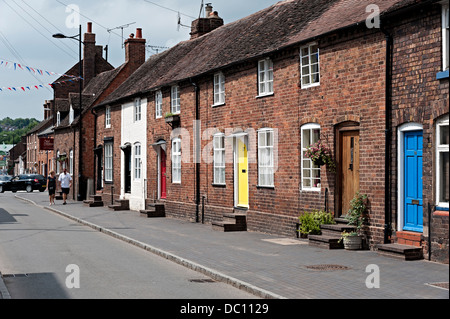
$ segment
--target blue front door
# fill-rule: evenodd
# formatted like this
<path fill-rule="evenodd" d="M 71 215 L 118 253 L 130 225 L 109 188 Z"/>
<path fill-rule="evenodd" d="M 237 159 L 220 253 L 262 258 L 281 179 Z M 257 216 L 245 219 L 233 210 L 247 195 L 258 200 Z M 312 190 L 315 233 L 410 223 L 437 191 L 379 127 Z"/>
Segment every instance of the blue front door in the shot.
<path fill-rule="evenodd" d="M 404 201 L 405 205 L 404 210 L 405 214 L 404 223 L 404 231 L 423 232 L 423 184 L 422 180 L 423 172 L 423 164 L 422 160 L 423 152 L 423 131 L 415 131 L 413 132 L 405 132 L 405 138 L 404 143 L 405 147 L 404 151 L 405 163 L 405 179 L 404 183 L 405 187 L 405 196 Z"/>

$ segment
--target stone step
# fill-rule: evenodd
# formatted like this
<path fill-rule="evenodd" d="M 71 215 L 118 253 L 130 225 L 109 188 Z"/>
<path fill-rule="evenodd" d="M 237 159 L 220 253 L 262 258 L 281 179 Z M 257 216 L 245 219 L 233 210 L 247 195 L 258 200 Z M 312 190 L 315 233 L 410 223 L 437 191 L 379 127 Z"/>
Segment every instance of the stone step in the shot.
<path fill-rule="evenodd" d="M 104 205 L 104 203 L 102 202 L 98 202 L 90 200 L 91 201 L 84 201 L 84 205 L 92 208 L 93 207 L 103 207 Z"/>
<path fill-rule="evenodd" d="M 247 228 L 232 222 L 218 221 L 212 223 L 213 230 L 221 231 L 226 232 L 238 232 L 247 231 Z"/>
<path fill-rule="evenodd" d="M 164 218 L 166 217 L 165 212 L 158 211 L 154 210 L 142 210 L 141 209 L 140 214 L 142 217 L 151 218 Z"/>
<path fill-rule="evenodd" d="M 377 246 L 378 254 L 385 256 L 392 257 L 408 261 L 421 260 L 423 259 L 423 251 L 422 247 L 417 247 L 408 245 L 394 244 L 382 244 Z"/>
<path fill-rule="evenodd" d="M 348 224 L 333 224 L 335 225 L 329 224 L 330 225 L 326 224 L 319 226 L 321 227 L 322 235 L 333 236 L 340 236 L 344 231 L 349 232 L 355 231 L 357 227 L 346 225 Z"/>
<path fill-rule="evenodd" d="M 107 207 L 115 211 L 126 211 L 130 210 L 129 205 L 129 200 L 123 199 L 118 199 L 114 202 L 118 204 L 110 205 Z"/>
<path fill-rule="evenodd" d="M 340 218 L 336 218 L 334 219 L 337 224 L 343 224 L 347 225 L 348 224 L 348 220 L 347 219 L 343 217 L 338 217 Z"/>
<path fill-rule="evenodd" d="M 344 249 L 344 246 L 340 236 L 315 235 L 309 235 L 308 237 L 309 241 L 309 245 L 318 247 L 332 250 L 337 249 Z"/>

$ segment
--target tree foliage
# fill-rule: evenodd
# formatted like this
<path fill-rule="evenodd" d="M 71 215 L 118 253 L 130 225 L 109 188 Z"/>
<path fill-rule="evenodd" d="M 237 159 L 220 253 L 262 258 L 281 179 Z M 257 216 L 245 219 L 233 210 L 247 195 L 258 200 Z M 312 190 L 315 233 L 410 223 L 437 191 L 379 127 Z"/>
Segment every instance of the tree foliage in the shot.
<path fill-rule="evenodd" d="M 26 135 L 26 133 L 40 123 L 39 121 L 34 118 L 22 118 L 12 119 L 8 117 L 0 120 L 0 144 L 17 144 L 20 140 L 22 136 Z"/>

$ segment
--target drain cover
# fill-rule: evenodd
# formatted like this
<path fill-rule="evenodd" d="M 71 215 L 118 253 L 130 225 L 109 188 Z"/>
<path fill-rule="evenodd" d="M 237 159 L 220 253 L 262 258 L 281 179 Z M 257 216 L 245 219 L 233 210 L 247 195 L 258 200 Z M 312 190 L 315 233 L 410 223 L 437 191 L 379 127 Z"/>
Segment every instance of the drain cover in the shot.
<path fill-rule="evenodd" d="M 345 270 L 349 270 L 350 268 L 345 266 L 339 265 L 333 265 L 326 264 L 322 265 L 314 265 L 306 266 L 307 269 L 318 271 L 328 271 Z"/>

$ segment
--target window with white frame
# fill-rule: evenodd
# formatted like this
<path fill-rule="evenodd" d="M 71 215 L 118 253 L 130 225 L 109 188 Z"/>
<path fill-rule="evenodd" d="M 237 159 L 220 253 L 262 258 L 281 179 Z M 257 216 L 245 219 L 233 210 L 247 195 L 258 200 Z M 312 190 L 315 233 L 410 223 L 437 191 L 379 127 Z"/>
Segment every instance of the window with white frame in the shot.
<path fill-rule="evenodd" d="M 58 110 L 57 115 L 57 117 L 56 126 L 60 126 L 61 122 L 61 114 Z"/>
<path fill-rule="evenodd" d="M 69 124 L 72 124 L 74 120 L 74 110 L 72 105 L 70 106 L 69 117 Z"/>
<path fill-rule="evenodd" d="M 136 180 L 140 180 L 141 178 L 141 168 L 142 164 L 141 159 L 141 144 L 137 143 L 134 147 L 134 179 Z"/>
<path fill-rule="evenodd" d="M 304 88 L 320 85 L 320 68 L 319 49 L 317 44 L 309 44 L 309 45 L 301 47 L 300 51 L 301 77 L 301 87 Z"/>
<path fill-rule="evenodd" d="M 437 143 L 436 148 L 436 162 L 437 184 L 436 190 L 437 206 L 449 208 L 449 117 L 448 115 L 437 122 L 436 127 L 436 139 Z"/>
<path fill-rule="evenodd" d="M 225 138 L 224 134 L 221 133 L 214 135 L 214 139 L 213 143 L 214 147 L 214 184 L 219 185 L 226 185 L 225 176 Z"/>
<path fill-rule="evenodd" d="M 104 162 L 104 171 L 105 181 L 108 182 L 112 182 L 113 180 L 113 143 L 105 143 L 104 154 L 105 159 Z"/>
<path fill-rule="evenodd" d="M 69 173 L 73 175 L 74 173 L 74 151 L 72 150 L 70 150 L 69 155 Z"/>
<path fill-rule="evenodd" d="M 271 59 L 267 58 L 268 59 L 261 60 L 259 61 L 258 66 L 258 81 L 259 93 L 258 91 L 259 96 L 273 94 L 273 63 Z"/>
<path fill-rule="evenodd" d="M 271 129 L 263 129 L 258 132 L 258 174 L 259 178 L 258 183 L 259 186 L 274 187 L 274 131 Z"/>
<path fill-rule="evenodd" d="M 181 139 L 177 138 L 172 141 L 172 182 L 175 183 L 181 183 L 181 160 L 182 156 L 181 147 Z"/>
<path fill-rule="evenodd" d="M 449 69 L 449 47 L 450 43 L 449 24 L 449 5 L 447 0 L 447 3 L 443 3 L 442 6 L 442 35 L 443 57 L 443 69 L 444 71 Z"/>
<path fill-rule="evenodd" d="M 225 77 L 223 73 L 219 72 L 214 75 L 214 105 L 220 105 L 225 103 Z"/>
<path fill-rule="evenodd" d="M 105 119 L 105 127 L 107 128 L 111 128 L 111 108 L 109 105 L 107 108 L 106 106 Z"/>
<path fill-rule="evenodd" d="M 180 103 L 180 97 L 179 86 L 172 86 L 171 91 L 171 113 L 176 114 L 180 114 L 181 110 Z"/>
<path fill-rule="evenodd" d="M 138 122 L 141 121 L 142 117 L 142 111 L 141 100 L 140 98 L 136 98 L 134 102 L 134 122 Z"/>
<path fill-rule="evenodd" d="M 320 124 L 310 123 L 302 126 L 301 131 L 301 154 L 302 160 L 301 164 L 302 178 L 302 190 L 311 190 L 320 191 L 321 175 L 320 176 L 321 171 L 320 167 L 314 164 L 311 159 L 306 157 L 306 153 L 310 146 L 316 143 L 320 140 Z"/>
<path fill-rule="evenodd" d="M 160 90 L 155 93 L 155 109 L 156 119 L 162 118 L 163 106 L 163 101 L 162 90 L 161 92 Z"/>

